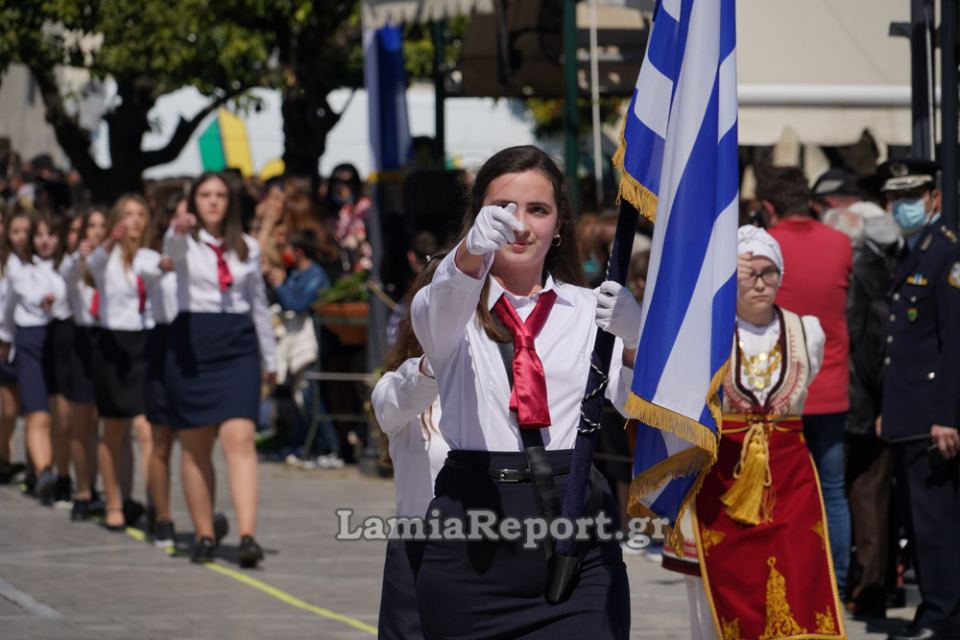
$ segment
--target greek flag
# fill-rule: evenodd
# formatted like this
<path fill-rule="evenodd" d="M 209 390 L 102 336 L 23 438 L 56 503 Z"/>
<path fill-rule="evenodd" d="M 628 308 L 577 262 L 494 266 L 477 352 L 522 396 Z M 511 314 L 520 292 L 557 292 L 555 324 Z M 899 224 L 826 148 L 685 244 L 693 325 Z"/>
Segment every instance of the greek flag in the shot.
<path fill-rule="evenodd" d="M 626 408 L 639 421 L 629 510 L 635 515 L 654 513 L 675 522 L 698 490 L 701 479 L 716 459 L 720 421 L 720 393 L 734 333 L 736 302 L 736 255 L 738 214 L 737 96 L 734 0 L 662 0 L 657 4 L 647 50 L 623 129 L 623 139 L 614 161 L 622 171 L 621 194 L 655 225 L 632 392 Z"/>

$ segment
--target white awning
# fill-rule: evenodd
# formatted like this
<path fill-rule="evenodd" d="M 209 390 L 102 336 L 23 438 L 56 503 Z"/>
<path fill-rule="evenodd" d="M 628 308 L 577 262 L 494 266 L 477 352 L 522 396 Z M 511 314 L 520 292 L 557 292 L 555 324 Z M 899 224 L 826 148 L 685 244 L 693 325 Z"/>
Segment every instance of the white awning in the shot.
<path fill-rule="evenodd" d="M 406 23 L 424 23 L 439 19 L 471 14 L 475 11 L 479 13 L 492 13 L 494 9 L 493 0 L 362 0 L 362 19 L 364 28 L 378 28 L 389 24 L 398 25 Z"/>

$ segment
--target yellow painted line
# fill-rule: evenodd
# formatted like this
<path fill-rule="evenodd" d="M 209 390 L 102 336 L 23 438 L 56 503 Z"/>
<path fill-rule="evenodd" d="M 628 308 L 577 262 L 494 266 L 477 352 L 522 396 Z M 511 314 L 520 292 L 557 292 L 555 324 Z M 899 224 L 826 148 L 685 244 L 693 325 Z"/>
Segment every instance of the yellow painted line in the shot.
<path fill-rule="evenodd" d="M 285 592 L 280 589 L 246 574 L 229 568 L 215 562 L 202 565 L 215 572 L 228 577 L 236 581 L 256 589 L 289 605 L 315 614 L 322 617 L 342 623 L 375 636 L 378 635 L 378 629 L 357 619 L 330 610 L 325 608 L 316 606 Z M 126 532 L 131 538 L 142 542 L 146 542 L 146 534 L 141 530 L 131 527 L 127 527 Z M 168 549 L 167 552 L 171 555 L 175 554 L 175 549 Z"/>
<path fill-rule="evenodd" d="M 351 617 L 320 607 L 315 606 L 266 583 L 238 571 L 228 568 L 216 563 L 209 563 L 204 566 L 213 571 L 259 590 L 291 606 L 305 610 L 325 618 L 340 622 L 359 630 L 376 636 L 378 632 L 377 628 Z"/>

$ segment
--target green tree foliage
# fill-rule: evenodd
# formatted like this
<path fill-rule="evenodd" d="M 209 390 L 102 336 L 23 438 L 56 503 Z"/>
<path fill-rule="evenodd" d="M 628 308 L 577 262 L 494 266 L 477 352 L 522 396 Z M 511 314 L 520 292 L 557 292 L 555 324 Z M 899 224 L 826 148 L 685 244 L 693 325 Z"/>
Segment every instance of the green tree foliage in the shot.
<path fill-rule="evenodd" d="M 97 201 L 110 201 L 122 192 L 141 190 L 143 170 L 175 159 L 206 115 L 251 88 L 265 83 L 271 42 L 262 32 L 223 18 L 215 2 L 207 0 L 165 0 L 159 3 L 136 0 L 0 0 L 0 18 L 5 26 L 0 41 L 0 71 L 13 61 L 25 64 L 34 75 L 45 104 L 46 117 L 62 147 Z M 89 133 L 81 128 L 69 97 L 58 84 L 54 68 L 63 65 L 86 69 L 93 80 L 113 79 L 117 84 L 118 98 L 104 116 L 108 126 L 111 167 L 99 167 L 90 154 Z M 191 85 L 211 100 L 201 111 L 188 118 L 182 118 L 164 148 L 148 151 L 142 150 L 142 137 L 150 128 L 148 113 L 161 95 Z"/>

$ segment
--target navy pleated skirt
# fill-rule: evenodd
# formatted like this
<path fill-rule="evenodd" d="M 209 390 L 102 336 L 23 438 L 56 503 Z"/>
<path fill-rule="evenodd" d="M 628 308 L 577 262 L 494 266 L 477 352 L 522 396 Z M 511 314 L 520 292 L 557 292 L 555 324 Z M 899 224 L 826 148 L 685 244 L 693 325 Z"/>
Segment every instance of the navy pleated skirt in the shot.
<path fill-rule="evenodd" d="M 521 541 L 427 540 L 416 580 L 418 608 L 426 639 L 454 638 L 473 639 L 496 638 L 558 640 L 589 638 L 600 640 L 628 639 L 630 625 L 629 584 L 618 541 L 588 542 L 579 578 L 570 598 L 559 604 L 549 604 L 544 597 L 549 571 L 542 548 L 524 549 Z M 501 483 L 490 478 L 490 469 L 526 469 L 524 453 L 452 451 L 437 478 L 434 498 L 428 509 L 428 516 L 436 509 L 441 519 L 451 518 L 464 519 L 467 510 L 492 510 L 501 518 L 511 516 L 521 519 L 538 516 L 531 482 Z M 607 484 L 601 476 L 602 510 L 616 525 L 618 509 Z M 571 450 L 547 452 L 552 466 L 569 465 Z M 483 464 L 464 470 L 464 465 L 451 463 L 455 457 L 481 459 Z M 563 494 L 568 475 L 554 477 L 558 490 Z"/>
<path fill-rule="evenodd" d="M 59 391 L 71 402 L 79 404 L 96 404 L 96 397 L 92 371 L 94 357 L 93 353 L 94 335 L 100 331 L 96 328 L 74 325 L 73 342 L 67 350 L 60 352 L 60 357 L 68 362 L 69 376 Z"/>
<path fill-rule="evenodd" d="M 165 381 L 165 367 L 167 346 L 170 324 L 158 324 L 148 332 L 146 348 L 145 399 L 145 414 L 147 419 L 152 425 L 169 426 L 171 422 L 168 397 Z"/>
<path fill-rule="evenodd" d="M 144 413 L 144 404 L 145 351 L 147 332 L 114 330 L 101 328 L 97 333 L 93 351 L 93 377 L 96 400 L 99 415 L 103 418 L 132 418 Z"/>
<path fill-rule="evenodd" d="M 258 417 L 261 377 L 258 340 L 253 322 L 248 314 L 181 312 L 170 326 L 166 352 L 165 377 L 171 426 L 178 429 L 217 425 L 229 419 L 248 419 L 256 423 Z"/>
<path fill-rule="evenodd" d="M 15 365 L 21 400 L 21 411 L 23 415 L 39 412 L 50 412 L 49 390 L 53 385 L 54 372 L 50 362 L 44 355 L 48 333 L 48 326 L 24 327 L 16 326 L 14 341 L 16 351 Z"/>

